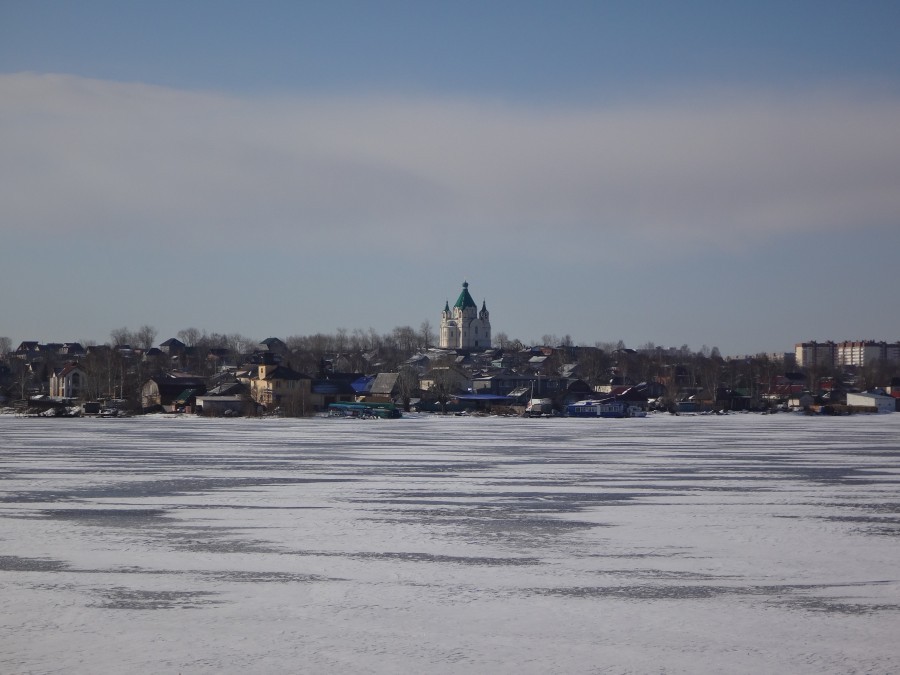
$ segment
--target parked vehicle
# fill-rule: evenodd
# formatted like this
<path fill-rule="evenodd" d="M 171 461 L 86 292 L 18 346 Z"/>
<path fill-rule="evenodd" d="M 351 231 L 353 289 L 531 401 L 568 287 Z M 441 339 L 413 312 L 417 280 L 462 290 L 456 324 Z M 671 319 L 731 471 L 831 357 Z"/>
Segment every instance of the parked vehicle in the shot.
<path fill-rule="evenodd" d="M 552 400 L 548 398 L 531 398 L 525 408 L 525 416 L 531 417 L 548 416 L 553 414 L 553 409 Z"/>

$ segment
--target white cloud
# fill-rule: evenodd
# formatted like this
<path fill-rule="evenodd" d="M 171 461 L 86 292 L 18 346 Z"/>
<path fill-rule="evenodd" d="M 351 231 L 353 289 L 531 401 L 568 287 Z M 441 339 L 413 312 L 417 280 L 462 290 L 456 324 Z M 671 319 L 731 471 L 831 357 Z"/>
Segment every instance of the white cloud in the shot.
<path fill-rule="evenodd" d="M 835 228 L 883 225 L 900 217 L 900 125 L 900 99 L 849 89 L 786 94 L 687 92 L 675 98 L 604 107 L 517 107 L 493 102 L 402 97 L 248 98 L 63 76 L 27 74 L 0 75 L 0 211 L 3 230 L 34 233 L 69 231 L 85 236 L 135 233 L 209 241 L 247 234 L 315 245 L 336 241 L 410 246 L 414 252 L 434 250 L 455 233 L 478 233 L 484 246 L 531 238 L 531 242 L 584 242 L 573 250 L 591 251 L 610 239 L 657 243 L 668 250 L 675 244 L 741 245 L 789 232 L 824 233 Z"/>

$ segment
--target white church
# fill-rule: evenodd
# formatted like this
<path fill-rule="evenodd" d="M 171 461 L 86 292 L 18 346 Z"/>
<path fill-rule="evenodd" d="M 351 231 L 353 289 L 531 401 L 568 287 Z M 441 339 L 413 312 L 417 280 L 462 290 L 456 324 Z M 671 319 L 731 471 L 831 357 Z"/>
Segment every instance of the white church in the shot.
<path fill-rule="evenodd" d="M 451 308 L 448 300 L 441 315 L 439 347 L 443 349 L 470 350 L 477 350 L 491 348 L 491 329 L 489 315 L 484 300 L 480 312 L 468 290 L 468 282 L 463 282 L 462 290 L 455 304 Z"/>

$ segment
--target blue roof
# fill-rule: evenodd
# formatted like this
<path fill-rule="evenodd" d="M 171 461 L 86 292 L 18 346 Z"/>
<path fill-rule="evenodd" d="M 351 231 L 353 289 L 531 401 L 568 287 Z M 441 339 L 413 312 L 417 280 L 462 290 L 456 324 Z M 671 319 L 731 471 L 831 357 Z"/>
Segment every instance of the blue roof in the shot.
<path fill-rule="evenodd" d="M 363 376 L 351 383 L 351 385 L 356 393 L 361 394 L 370 392 L 373 383 L 375 379 L 375 376 Z"/>

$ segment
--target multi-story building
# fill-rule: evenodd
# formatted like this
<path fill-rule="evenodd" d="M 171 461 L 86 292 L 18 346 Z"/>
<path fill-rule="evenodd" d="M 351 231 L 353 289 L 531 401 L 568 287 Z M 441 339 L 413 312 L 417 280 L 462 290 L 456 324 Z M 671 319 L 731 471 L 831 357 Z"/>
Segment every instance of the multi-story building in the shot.
<path fill-rule="evenodd" d="M 251 396 L 256 402 L 266 406 L 279 406 L 286 404 L 306 406 L 310 405 L 311 395 L 311 378 L 286 366 L 277 364 L 272 353 L 264 352 L 262 362 L 258 366 L 256 373 L 251 375 L 249 382 Z"/>
<path fill-rule="evenodd" d="M 900 362 L 900 342 L 891 343 L 868 340 L 866 341 L 846 341 L 835 343 L 830 341 L 823 343 L 812 342 L 796 343 L 795 348 L 795 358 L 797 367 L 809 367 L 813 365 L 833 365 L 837 367 L 862 367 L 880 361 L 893 361 Z"/>
<path fill-rule="evenodd" d="M 795 344 L 795 359 L 797 367 L 803 368 L 815 365 L 822 366 L 830 366 L 835 364 L 835 343 L 830 341 L 823 343 L 819 343 L 815 341 L 799 343 Z"/>
<path fill-rule="evenodd" d="M 863 367 L 872 363 L 884 360 L 889 361 L 900 361 L 900 343 L 892 343 L 869 341 L 847 341 L 836 344 L 835 363 L 839 366 L 854 366 Z"/>
<path fill-rule="evenodd" d="M 75 362 L 70 362 L 63 367 L 54 371 L 50 377 L 49 396 L 56 398 L 78 398 L 83 395 L 87 381 L 86 372 Z"/>

